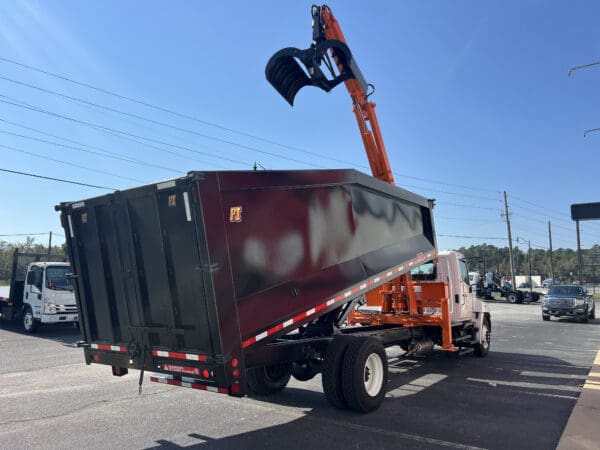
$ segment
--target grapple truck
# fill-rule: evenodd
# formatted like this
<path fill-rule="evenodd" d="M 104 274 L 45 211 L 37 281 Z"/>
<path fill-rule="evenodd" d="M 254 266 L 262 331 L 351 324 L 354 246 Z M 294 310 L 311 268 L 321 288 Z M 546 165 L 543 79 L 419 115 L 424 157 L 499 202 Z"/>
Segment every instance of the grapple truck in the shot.
<path fill-rule="evenodd" d="M 275 54 L 267 64 L 266 77 L 290 103 L 301 86 L 313 85 L 327 90 L 344 81 L 350 92 L 374 177 L 351 170 L 189 172 L 188 176 L 75 202 L 58 204 L 73 267 L 86 362 L 110 365 L 114 376 L 123 376 L 131 368 L 140 370 L 140 390 L 145 372 L 152 372 L 151 381 L 237 396 L 272 394 L 284 388 L 292 376 L 305 382 L 321 372 L 324 393 L 333 406 L 364 412 L 375 410 L 385 397 L 388 373 L 385 348 L 397 344 L 410 353 L 437 348 L 451 353 L 470 346 L 479 357 L 488 353 L 491 328 L 489 312 L 470 290 L 467 267 L 461 255 L 454 252 L 437 253 L 432 211 L 433 202 L 394 185 L 372 104 L 367 101 L 362 78 L 342 35 L 328 7 L 313 7 L 313 44 L 309 50 L 285 49 Z M 334 70 L 328 78 L 320 68 L 322 64 Z"/>

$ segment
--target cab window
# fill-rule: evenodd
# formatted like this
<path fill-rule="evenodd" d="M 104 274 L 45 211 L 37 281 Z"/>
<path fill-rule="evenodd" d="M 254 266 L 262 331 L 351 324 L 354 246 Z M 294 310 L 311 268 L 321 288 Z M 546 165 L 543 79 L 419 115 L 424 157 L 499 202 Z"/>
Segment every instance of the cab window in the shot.
<path fill-rule="evenodd" d="M 465 260 L 459 260 L 459 265 L 460 269 L 461 277 L 464 282 L 469 285 L 470 283 L 469 275 L 467 265 Z"/>

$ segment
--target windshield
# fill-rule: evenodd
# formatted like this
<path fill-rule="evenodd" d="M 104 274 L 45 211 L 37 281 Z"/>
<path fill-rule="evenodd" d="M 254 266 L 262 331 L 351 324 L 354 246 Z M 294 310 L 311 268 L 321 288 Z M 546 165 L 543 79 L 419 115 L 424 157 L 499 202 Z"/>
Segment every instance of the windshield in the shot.
<path fill-rule="evenodd" d="M 426 263 L 419 266 L 411 270 L 411 277 L 415 280 L 436 280 L 436 265 L 431 262 L 430 263 Z"/>
<path fill-rule="evenodd" d="M 579 286 L 569 286 L 559 285 L 557 286 L 553 286 L 548 290 L 548 295 L 555 295 L 560 296 L 573 295 L 571 296 L 581 295 L 584 293 L 583 288 Z"/>
<path fill-rule="evenodd" d="M 73 286 L 70 279 L 66 279 L 66 274 L 72 272 L 71 267 L 69 266 L 48 266 L 46 269 L 46 288 L 54 290 L 62 290 L 73 291 Z"/>

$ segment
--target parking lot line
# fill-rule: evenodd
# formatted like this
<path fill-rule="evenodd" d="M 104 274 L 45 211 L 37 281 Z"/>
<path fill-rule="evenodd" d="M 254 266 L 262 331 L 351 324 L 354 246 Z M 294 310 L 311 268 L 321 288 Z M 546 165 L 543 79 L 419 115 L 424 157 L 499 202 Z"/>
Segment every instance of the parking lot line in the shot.
<path fill-rule="evenodd" d="M 526 388 L 533 389 L 556 390 L 560 391 L 577 392 L 581 392 L 581 387 L 576 386 L 572 386 L 558 385 L 537 383 L 523 382 L 514 381 L 494 380 L 489 379 L 467 378 L 467 381 L 472 381 L 481 383 L 485 383 L 491 386 L 495 387 L 499 385 L 504 386 Z"/>
<path fill-rule="evenodd" d="M 585 380 L 587 377 L 584 375 L 567 374 L 547 372 L 527 371 L 521 371 L 520 374 L 522 376 L 543 377 L 548 378 L 553 378 L 574 379 Z"/>
<path fill-rule="evenodd" d="M 386 395 L 386 397 L 391 398 L 397 398 L 415 394 L 422 391 L 427 388 L 441 381 L 447 377 L 447 375 L 431 373 L 416 379 L 412 381 L 390 391 Z"/>

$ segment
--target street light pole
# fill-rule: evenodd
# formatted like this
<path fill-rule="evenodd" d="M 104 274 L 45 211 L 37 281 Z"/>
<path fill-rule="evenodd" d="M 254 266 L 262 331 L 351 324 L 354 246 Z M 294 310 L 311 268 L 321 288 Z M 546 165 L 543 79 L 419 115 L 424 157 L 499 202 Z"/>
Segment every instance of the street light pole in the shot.
<path fill-rule="evenodd" d="M 528 275 L 529 280 L 530 300 L 531 302 L 533 299 L 532 277 L 531 256 L 531 242 L 528 240 L 522 239 L 518 237 L 517 238 L 517 242 L 519 242 L 519 240 L 523 240 L 523 241 L 528 243 L 528 267 L 529 277 Z"/>

